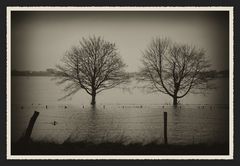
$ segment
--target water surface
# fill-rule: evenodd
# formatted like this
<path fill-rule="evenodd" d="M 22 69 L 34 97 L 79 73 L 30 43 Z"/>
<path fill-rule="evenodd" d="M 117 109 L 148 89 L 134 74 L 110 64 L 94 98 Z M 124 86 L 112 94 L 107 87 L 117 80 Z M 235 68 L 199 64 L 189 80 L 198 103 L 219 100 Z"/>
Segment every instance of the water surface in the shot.
<path fill-rule="evenodd" d="M 163 112 L 168 112 L 168 142 L 171 144 L 186 144 L 209 143 L 220 143 L 228 141 L 228 127 L 229 107 L 223 103 L 228 101 L 226 92 L 223 88 L 227 86 L 227 81 L 221 80 L 218 84 L 220 90 L 214 91 L 206 96 L 200 95 L 188 95 L 184 100 L 184 104 L 177 108 L 173 108 L 170 104 L 171 100 L 168 96 L 157 94 L 148 94 L 137 88 L 132 88 L 131 92 L 124 91 L 116 88 L 99 95 L 97 99 L 98 104 L 94 109 L 89 106 L 90 97 L 82 91 L 78 93 L 70 99 L 62 101 L 57 100 L 64 94 L 61 90 L 61 87 L 56 86 L 50 77 L 12 77 L 12 106 L 11 110 L 12 118 L 12 140 L 16 141 L 22 136 L 34 111 L 39 111 L 40 113 L 33 130 L 32 137 L 34 140 L 61 143 L 65 141 L 75 142 L 85 140 L 96 142 L 108 141 L 125 143 L 136 142 L 148 143 L 152 141 L 163 143 Z M 195 103 L 191 103 L 194 99 Z"/>

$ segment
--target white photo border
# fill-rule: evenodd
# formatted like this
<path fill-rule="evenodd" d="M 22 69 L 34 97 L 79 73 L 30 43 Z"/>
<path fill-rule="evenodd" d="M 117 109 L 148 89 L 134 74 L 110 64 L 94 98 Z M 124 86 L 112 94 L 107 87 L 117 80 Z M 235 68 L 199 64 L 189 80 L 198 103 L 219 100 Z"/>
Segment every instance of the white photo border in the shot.
<path fill-rule="evenodd" d="M 233 90 L 233 83 L 234 75 L 233 71 L 234 61 L 234 53 L 233 48 L 234 44 L 233 37 L 234 32 L 233 27 L 233 16 L 234 8 L 231 6 L 217 7 L 213 6 L 209 7 L 152 7 L 56 7 L 58 6 L 50 7 L 19 7 L 16 6 L 12 7 L 7 7 L 6 14 L 7 15 L 6 20 L 7 31 L 6 35 L 7 47 L 7 56 L 6 60 L 7 66 L 7 77 L 6 81 L 7 87 L 7 100 L 6 98 L 7 109 L 6 120 L 7 118 L 6 133 L 7 153 L 6 155 L 7 159 L 14 160 L 18 159 L 21 160 L 45 160 L 43 159 L 52 160 L 162 160 L 166 159 L 171 160 L 217 160 L 229 160 L 234 159 L 233 155 L 234 147 L 234 125 Z M 125 11 L 228 11 L 229 13 L 229 155 L 12 155 L 11 152 L 11 88 L 11 11 L 74 11 Z"/>

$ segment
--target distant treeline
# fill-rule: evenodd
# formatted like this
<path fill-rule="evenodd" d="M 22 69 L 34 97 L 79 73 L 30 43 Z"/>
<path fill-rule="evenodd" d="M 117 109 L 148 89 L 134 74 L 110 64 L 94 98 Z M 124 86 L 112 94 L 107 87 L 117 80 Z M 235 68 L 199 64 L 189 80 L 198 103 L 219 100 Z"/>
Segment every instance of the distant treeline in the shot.
<path fill-rule="evenodd" d="M 51 69 L 48 69 L 44 71 L 36 71 L 22 70 L 24 71 L 16 70 L 12 70 L 11 73 L 12 76 L 54 76 L 54 72 L 53 71 L 55 70 Z"/>
<path fill-rule="evenodd" d="M 207 74 L 208 77 L 216 78 L 220 78 L 229 77 L 229 70 L 220 70 L 222 71 L 211 70 L 211 71 L 203 73 L 203 74 Z"/>
<path fill-rule="evenodd" d="M 11 73 L 12 76 L 54 76 L 56 73 L 57 72 L 53 69 L 47 69 L 44 71 L 32 71 L 26 70 L 22 71 L 18 70 L 12 70 Z M 212 78 L 221 78 L 228 77 L 229 75 L 229 70 L 220 70 L 222 71 L 211 70 L 211 71 L 203 73 L 202 74 Z M 136 72 L 133 72 L 129 73 L 130 78 L 131 77 L 133 77 L 137 76 L 137 73 Z"/>

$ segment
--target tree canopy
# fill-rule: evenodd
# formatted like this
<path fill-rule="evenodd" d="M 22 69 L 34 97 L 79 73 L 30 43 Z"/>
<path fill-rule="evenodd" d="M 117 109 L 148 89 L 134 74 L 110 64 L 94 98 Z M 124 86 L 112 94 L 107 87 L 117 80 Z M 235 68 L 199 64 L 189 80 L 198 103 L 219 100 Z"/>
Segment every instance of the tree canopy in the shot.
<path fill-rule="evenodd" d="M 212 87 L 207 83 L 213 78 L 206 74 L 209 70 L 210 65 L 205 55 L 204 49 L 200 49 L 195 46 L 184 44 L 174 43 L 170 40 L 166 38 L 157 38 L 152 40 L 151 44 L 143 54 L 142 62 L 143 66 L 139 73 L 139 80 L 144 81 L 148 83 L 146 86 L 152 90 L 152 92 L 160 92 L 168 95 L 173 98 L 173 105 L 178 105 L 178 99 L 182 98 L 190 92 L 201 93 L 201 91 Z"/>
<path fill-rule="evenodd" d="M 82 39 L 77 46 L 73 46 L 71 49 L 66 52 L 62 60 L 62 64 L 57 66 L 56 75 L 59 80 L 58 84 L 68 83 L 63 89 L 69 93 L 63 98 L 72 95 L 81 89 L 85 90 L 88 94 L 92 96 L 92 100 L 91 104 L 95 106 L 95 98 L 97 94 L 105 90 L 113 88 L 123 83 L 126 83 L 128 79 L 128 75 L 124 69 L 126 66 L 119 54 L 116 47 L 115 43 L 113 43 L 106 41 L 101 37 L 96 37 L 94 36 L 87 39 L 83 38 Z"/>

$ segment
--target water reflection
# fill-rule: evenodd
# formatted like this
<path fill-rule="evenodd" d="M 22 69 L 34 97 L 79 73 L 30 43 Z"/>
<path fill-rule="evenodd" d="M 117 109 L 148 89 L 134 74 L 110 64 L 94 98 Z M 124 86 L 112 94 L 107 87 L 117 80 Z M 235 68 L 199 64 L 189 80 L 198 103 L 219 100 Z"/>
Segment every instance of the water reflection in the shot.
<path fill-rule="evenodd" d="M 61 86 L 56 86 L 55 82 L 51 80 L 51 77 L 33 77 L 29 78 L 25 77 L 12 77 L 11 82 L 12 91 L 11 92 L 12 101 L 11 102 L 15 104 L 19 103 L 32 104 L 30 103 L 52 104 L 65 104 L 88 105 L 91 100 L 91 96 L 84 92 L 85 91 L 80 91 L 70 98 L 63 101 L 58 101 L 58 99 L 65 95 Z M 101 103 L 106 105 L 111 104 L 116 104 L 120 103 L 129 104 L 163 104 L 172 103 L 172 99 L 168 95 L 156 93 L 149 94 L 136 87 L 136 82 L 132 82 L 132 84 L 128 87 L 133 91 L 130 93 L 124 92 L 120 89 L 116 88 L 106 91 L 98 95 L 97 104 Z M 217 79 L 215 84 L 218 85 L 217 90 L 209 91 L 207 96 L 196 94 L 189 94 L 183 98 L 181 102 L 185 104 L 192 104 L 196 103 L 203 104 L 228 104 L 229 95 L 229 91 L 228 87 L 229 79 Z"/>
<path fill-rule="evenodd" d="M 224 135 L 227 139 L 228 131 L 226 121 L 227 118 L 224 115 L 225 110 L 220 110 L 222 113 L 221 117 L 218 112 L 208 112 L 211 110 L 199 111 L 198 109 L 188 108 L 184 108 L 165 107 L 164 110 L 160 107 L 154 108 L 144 108 L 140 109 L 136 107 L 129 108 L 115 107 L 114 106 L 104 109 L 101 107 L 90 108 L 87 110 L 80 113 L 81 120 L 79 119 L 78 127 L 72 132 L 76 134 L 71 136 L 73 141 L 86 140 L 95 142 L 104 141 L 116 141 L 123 138 L 127 138 L 127 141 L 144 142 L 158 141 L 160 144 L 163 140 L 163 113 L 164 111 L 168 112 L 168 133 L 169 143 L 174 144 L 183 144 L 205 142 L 212 142 L 227 141 L 224 139 L 218 140 L 215 135 Z M 224 128 L 220 127 L 224 125 Z"/>
<path fill-rule="evenodd" d="M 73 142 L 84 141 L 99 142 L 110 141 L 114 142 L 121 141 L 126 143 L 133 142 L 138 142 L 147 143 L 153 141 L 160 143 L 163 143 L 163 113 L 168 112 L 168 124 L 167 128 L 168 132 L 168 142 L 171 144 L 182 144 L 226 142 L 228 139 L 228 110 L 223 107 L 216 108 L 215 110 L 209 109 L 199 110 L 197 106 L 182 105 L 181 108 L 175 108 L 171 106 L 156 106 L 154 107 L 145 105 L 142 108 L 137 106 L 124 106 L 124 108 L 120 105 L 109 105 L 104 107 L 101 105 L 96 107 L 85 107 L 84 109 L 80 106 L 68 106 L 68 109 L 58 110 L 62 107 L 57 107 L 49 106 L 48 111 L 43 107 L 34 108 L 41 113 L 40 114 L 33 131 L 32 137 L 36 140 L 42 140 L 60 143 L 66 141 Z M 24 132 L 32 114 L 31 106 L 24 106 L 23 111 L 20 107 L 16 107 L 12 113 L 13 118 L 18 119 L 19 125 L 12 123 L 12 135 L 16 141 Z M 58 122 L 55 126 L 50 124 L 54 121 Z"/>
<path fill-rule="evenodd" d="M 88 140 L 92 141 L 107 140 L 120 140 L 124 138 L 124 141 L 148 142 L 156 139 L 162 141 L 163 133 L 163 112 L 168 112 L 168 133 L 169 143 L 177 143 L 182 144 L 189 143 L 222 142 L 228 140 L 228 128 L 229 108 L 215 105 L 204 106 L 204 109 L 198 105 L 180 105 L 176 109 L 170 105 L 166 105 L 171 99 L 167 96 L 156 94 L 146 94 L 138 89 L 134 89 L 132 94 L 124 93 L 120 90 L 116 89 L 112 89 L 100 95 L 96 107 L 89 106 L 90 96 L 82 92 L 77 93 L 72 99 L 59 102 L 57 99 L 63 95 L 61 88 L 56 86 L 51 80 L 51 78 L 41 77 L 32 77 L 28 79 L 21 77 L 12 77 L 12 90 L 11 123 L 13 140 L 16 140 L 23 135 L 30 118 L 35 110 L 40 112 L 40 116 L 36 122 L 32 136 L 36 140 L 47 140 L 59 142 L 68 141 L 77 141 Z M 219 83 L 220 89 L 205 97 L 200 95 L 190 95 L 185 97 L 183 103 L 208 103 L 212 104 L 217 103 L 228 103 L 228 93 L 226 92 L 228 80 L 217 80 L 224 83 Z M 58 121 L 57 125 L 51 125 L 53 121 Z M 59 107 L 66 104 L 68 108 Z M 47 110 L 44 106 L 48 105 Z"/>
<path fill-rule="evenodd" d="M 87 135 L 87 140 L 92 141 L 94 142 L 95 138 L 95 136 L 97 133 L 97 126 L 98 120 L 97 116 L 98 110 L 96 107 L 97 106 L 94 106 L 90 108 L 89 111 L 88 116 L 89 116 L 86 126 L 88 126 Z"/>

